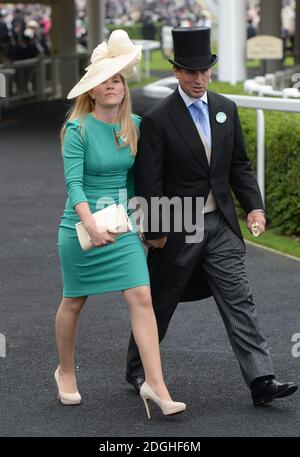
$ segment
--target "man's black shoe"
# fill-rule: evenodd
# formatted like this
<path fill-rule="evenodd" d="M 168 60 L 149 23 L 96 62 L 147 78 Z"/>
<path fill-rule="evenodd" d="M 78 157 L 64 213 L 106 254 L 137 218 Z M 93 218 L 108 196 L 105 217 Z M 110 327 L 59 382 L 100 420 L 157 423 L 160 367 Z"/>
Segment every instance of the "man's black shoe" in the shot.
<path fill-rule="evenodd" d="M 140 392 L 141 385 L 145 382 L 145 377 L 142 375 L 135 375 L 137 376 L 126 374 L 126 378 L 127 382 L 131 384 L 134 388 L 138 395 Z"/>
<path fill-rule="evenodd" d="M 272 399 L 286 397 L 292 395 L 299 388 L 296 384 L 292 382 L 286 383 L 280 383 L 273 379 L 269 380 L 264 380 L 256 379 L 251 385 L 251 390 L 252 398 L 254 406 L 261 406 L 274 400 Z"/>

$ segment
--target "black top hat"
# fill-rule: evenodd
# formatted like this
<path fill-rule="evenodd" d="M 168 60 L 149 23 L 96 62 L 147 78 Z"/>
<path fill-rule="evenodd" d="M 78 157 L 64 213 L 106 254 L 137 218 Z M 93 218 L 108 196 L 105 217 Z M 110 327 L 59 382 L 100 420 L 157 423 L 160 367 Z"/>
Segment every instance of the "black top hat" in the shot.
<path fill-rule="evenodd" d="M 218 59 L 216 55 L 211 55 L 210 40 L 210 28 L 206 27 L 184 27 L 180 28 L 176 28 L 172 30 L 174 49 L 174 60 L 168 59 L 175 66 L 188 70 L 200 70 L 209 68 L 215 64 L 216 64 Z"/>

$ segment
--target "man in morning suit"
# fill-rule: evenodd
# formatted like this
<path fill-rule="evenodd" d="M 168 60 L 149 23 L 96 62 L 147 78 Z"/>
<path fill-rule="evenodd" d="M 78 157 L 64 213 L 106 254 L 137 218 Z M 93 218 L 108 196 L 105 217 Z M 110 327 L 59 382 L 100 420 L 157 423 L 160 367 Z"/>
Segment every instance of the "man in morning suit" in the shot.
<path fill-rule="evenodd" d="M 185 230 L 178 231 L 151 231 L 151 218 L 153 214 L 148 213 L 149 229 L 143 234 L 149 247 L 148 258 L 153 304 L 157 320 L 160 341 L 164 338 L 170 321 L 178 303 L 206 298 L 212 294 L 216 302 L 244 379 L 251 391 L 253 404 L 257 406 L 270 402 L 274 399 L 289 396 L 298 389 L 295 383 L 281 383 L 275 380 L 269 349 L 260 329 L 255 304 L 245 270 L 245 246 L 240 229 L 231 191 L 233 191 L 247 216 L 247 224 L 250 231 L 254 222 L 258 223 L 261 235 L 265 229 L 264 205 L 257 181 L 251 164 L 246 154 L 237 107 L 232 101 L 207 89 L 211 74 L 211 68 L 217 61 L 217 56 L 211 54 L 209 27 L 179 28 L 173 30 L 174 51 L 173 70 L 179 84 L 176 90 L 147 113 L 141 123 L 139 150 L 136 161 L 136 195 L 145 198 L 151 209 L 151 197 L 179 197 L 204 198 L 204 229 L 202 242 L 187 242 Z M 131 334 L 128 352 L 126 380 L 138 391 L 144 377 L 137 347 Z M 195 204 L 190 211 L 195 212 Z"/>

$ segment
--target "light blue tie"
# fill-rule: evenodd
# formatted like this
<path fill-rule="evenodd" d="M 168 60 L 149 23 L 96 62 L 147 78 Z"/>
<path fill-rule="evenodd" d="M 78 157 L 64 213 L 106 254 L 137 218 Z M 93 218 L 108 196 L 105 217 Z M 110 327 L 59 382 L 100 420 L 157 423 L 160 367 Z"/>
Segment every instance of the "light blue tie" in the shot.
<path fill-rule="evenodd" d="M 211 149 L 211 133 L 209 117 L 208 105 L 201 100 L 199 100 L 190 105 L 189 108 L 190 112 L 197 127 L 205 137 L 209 149 Z"/>

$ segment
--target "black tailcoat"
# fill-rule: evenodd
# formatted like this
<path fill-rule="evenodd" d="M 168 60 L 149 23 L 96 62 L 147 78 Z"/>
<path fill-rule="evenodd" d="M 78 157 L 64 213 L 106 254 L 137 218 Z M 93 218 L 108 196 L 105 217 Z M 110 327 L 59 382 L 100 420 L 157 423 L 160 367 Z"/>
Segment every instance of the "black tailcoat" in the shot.
<path fill-rule="evenodd" d="M 144 116 L 140 128 L 141 132 L 136 160 L 135 185 L 136 195 L 144 197 L 151 208 L 150 197 L 204 197 L 205 202 L 211 188 L 219 209 L 235 233 L 242 238 L 231 191 L 235 194 L 246 214 L 255 209 L 263 209 L 263 202 L 255 174 L 246 153 L 237 108 L 232 101 L 218 94 L 208 91 L 208 101 L 212 142 L 211 164 L 209 165 L 201 138 L 190 114 L 177 88 L 173 93 L 157 105 Z M 164 278 L 173 273 L 170 267 L 185 244 L 185 232 L 169 234 L 168 241 L 163 249 L 150 249 L 148 253 L 148 263 L 153 301 L 158 303 L 172 291 L 164 289 Z M 204 277 L 199 259 L 191 277 L 186 278 L 186 286 L 184 292 L 178 301 L 189 301 L 204 298 L 211 294 Z M 163 237 L 165 232 L 145 232 L 145 239 L 155 239 Z M 217 121 L 217 113 L 226 113 L 226 120 L 223 124 Z M 152 217 L 149 213 L 149 225 Z M 176 278 L 171 279 L 176 284 Z"/>

